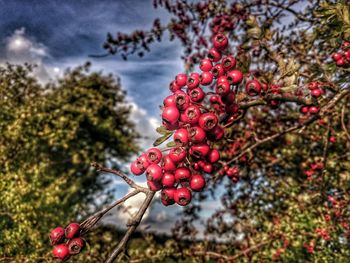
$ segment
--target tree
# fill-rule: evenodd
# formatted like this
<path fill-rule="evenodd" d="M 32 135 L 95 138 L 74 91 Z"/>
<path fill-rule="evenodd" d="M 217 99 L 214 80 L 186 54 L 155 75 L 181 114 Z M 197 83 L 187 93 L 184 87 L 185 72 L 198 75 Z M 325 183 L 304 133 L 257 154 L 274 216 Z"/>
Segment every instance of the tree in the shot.
<path fill-rule="evenodd" d="M 200 2 L 155 0 L 154 7 L 163 7 L 174 17 L 163 27 L 158 18 L 150 31 L 136 31 L 130 34 L 108 34 L 104 47 L 112 54 L 120 54 L 125 59 L 134 53 L 143 56 L 145 51 L 150 51 L 152 42 L 161 41 L 165 33 L 182 43 L 186 74 L 179 74 L 170 86 L 172 94 L 165 99 L 162 112 L 163 126 L 156 130 L 162 135 L 154 144 L 158 145 L 173 137 L 162 153 L 154 149 L 136 159 L 130 169 L 136 176 L 146 172 L 150 189 L 139 188 L 127 175 L 95 165 L 98 170 L 112 172 L 120 176 L 136 191 L 146 192 L 147 197 L 140 211 L 128 227 L 127 233 L 106 262 L 112 262 L 119 257 L 136 254 L 136 261 L 179 260 L 190 256 L 199 262 L 214 258 L 224 262 L 238 260 L 254 262 L 279 260 L 285 262 L 323 261 L 345 262 L 349 259 L 350 220 L 349 197 L 349 110 L 350 18 L 349 1 L 235 1 L 231 3 L 209 0 Z M 166 205 L 176 203 L 185 206 L 183 217 L 174 227 L 173 238 L 162 247 L 151 245 L 145 254 L 137 248 L 132 248 L 126 255 L 127 242 L 139 223 L 154 194 L 157 190 L 162 190 L 162 203 Z M 205 222 L 207 239 L 197 242 L 194 221 L 198 219 L 202 202 L 210 197 L 209 192 L 214 196 L 220 195 L 221 207 Z M 164 170 L 175 174 L 176 184 L 167 188 L 163 182 Z M 100 212 L 81 224 L 83 232 L 88 230 L 104 213 Z M 204 132 L 205 138 L 194 140 L 196 121 Z M 191 191 L 202 190 L 204 177 L 208 191 L 191 195 Z M 201 75 L 189 74 L 200 63 Z M 219 150 L 220 160 L 211 156 L 214 149 Z M 226 190 L 222 193 L 215 190 L 220 187 Z M 207 97 L 200 98 L 203 91 Z M 110 207 L 122 203 L 123 199 Z M 217 75 L 225 75 L 222 80 Z M 183 242 L 185 238 L 193 242 Z M 226 47 L 227 39 L 231 43 Z"/>
<path fill-rule="evenodd" d="M 111 76 L 105 76 L 100 73 L 90 73 L 87 65 L 67 71 L 64 76 L 56 82 L 44 86 L 31 76 L 32 66 L 26 65 L 22 66 L 8 65 L 0 68 L 0 97 L 1 101 L 0 118 L 1 179 L 0 184 L 1 197 L 0 206 L 0 253 L 5 260 L 20 262 L 37 262 L 41 259 L 47 262 L 50 258 L 47 253 L 49 245 L 47 234 L 56 224 L 65 224 L 94 211 L 110 199 L 110 195 L 96 203 L 96 199 L 111 179 L 100 175 L 90 168 L 89 163 L 94 160 L 115 167 L 119 167 L 115 160 L 126 161 L 138 148 L 135 141 L 138 137 L 133 124 L 129 119 L 130 109 L 125 100 L 125 93 Z"/>

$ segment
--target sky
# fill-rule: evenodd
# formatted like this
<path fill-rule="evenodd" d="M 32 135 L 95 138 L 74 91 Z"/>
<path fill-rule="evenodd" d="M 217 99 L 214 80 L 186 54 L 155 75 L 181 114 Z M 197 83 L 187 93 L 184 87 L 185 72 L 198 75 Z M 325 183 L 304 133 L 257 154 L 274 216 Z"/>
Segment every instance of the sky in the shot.
<path fill-rule="evenodd" d="M 169 18 L 167 13 L 160 9 L 154 10 L 151 0 L 103 0 L 99 1 L 75 0 L 48 0 L 44 1 L 0 0 L 0 65 L 7 62 L 19 64 L 26 62 L 38 65 L 35 73 L 41 82 L 45 83 L 61 76 L 66 68 L 72 68 L 83 64 L 87 61 L 92 62 L 92 70 L 110 73 L 116 77 L 120 77 L 123 89 L 127 91 L 127 99 L 133 107 L 131 117 L 140 133 L 149 139 L 140 140 L 142 148 L 150 147 L 157 135 L 154 129 L 160 125 L 160 113 L 159 106 L 169 93 L 168 87 L 171 80 L 179 73 L 183 71 L 183 64 L 180 59 L 181 47 L 178 42 L 164 41 L 151 47 L 151 51 L 142 58 L 132 57 L 127 61 L 123 61 L 119 56 L 110 56 L 103 58 L 92 58 L 88 56 L 105 53 L 102 47 L 108 32 L 115 33 L 119 31 L 129 32 L 135 29 L 147 29 L 151 27 L 154 18 L 159 17 L 163 22 Z M 163 232 L 167 232 L 171 228 L 174 219 L 179 211 L 177 207 L 165 208 L 156 200 L 145 220 L 146 225 Z M 135 209 L 130 210 L 126 213 L 115 211 L 104 221 L 120 225 L 120 221 L 126 222 L 128 213 L 134 213 Z M 127 193 L 128 189 L 122 181 L 114 178 L 111 188 L 115 190 L 115 197 L 119 198 Z M 124 209 L 130 206 L 137 207 L 143 199 L 142 193 L 124 205 Z M 210 200 L 206 203 L 205 216 L 217 206 L 216 201 Z M 140 184 L 145 181 L 144 176 L 136 179 Z M 129 164 L 125 164 L 123 169 L 128 170 Z"/>

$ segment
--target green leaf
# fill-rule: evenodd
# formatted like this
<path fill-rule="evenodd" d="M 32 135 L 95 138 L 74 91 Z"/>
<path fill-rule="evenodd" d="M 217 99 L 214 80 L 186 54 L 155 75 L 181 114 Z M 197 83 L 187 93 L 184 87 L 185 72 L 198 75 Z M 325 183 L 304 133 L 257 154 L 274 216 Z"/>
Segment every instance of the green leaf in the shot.
<path fill-rule="evenodd" d="M 163 125 L 158 127 L 157 126 L 156 130 L 159 134 L 164 135 L 165 135 L 172 132 L 168 131 Z"/>
<path fill-rule="evenodd" d="M 153 144 L 153 146 L 157 146 L 161 144 L 169 138 L 171 137 L 172 133 L 168 133 L 168 134 L 163 135 L 165 136 L 159 137 L 158 140 L 157 138 Z"/>
<path fill-rule="evenodd" d="M 168 147 L 175 147 L 176 145 L 177 144 L 173 141 L 169 142 L 165 145 Z"/>

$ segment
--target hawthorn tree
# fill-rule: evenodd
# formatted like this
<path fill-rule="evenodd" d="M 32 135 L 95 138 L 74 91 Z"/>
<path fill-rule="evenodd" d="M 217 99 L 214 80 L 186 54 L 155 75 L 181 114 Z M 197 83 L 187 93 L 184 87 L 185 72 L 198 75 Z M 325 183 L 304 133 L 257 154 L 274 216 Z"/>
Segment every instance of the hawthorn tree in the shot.
<path fill-rule="evenodd" d="M 130 109 L 125 102 L 125 95 L 120 86 L 111 76 L 105 76 L 99 73 L 90 73 L 88 64 L 66 72 L 64 76 L 55 83 L 46 85 L 39 84 L 32 74 L 32 66 L 26 65 L 21 66 L 9 65 L 0 67 L 0 169 L 1 173 L 0 188 L 1 195 L 0 206 L 0 261 L 13 262 L 49 262 L 52 257 L 47 253 L 49 245 L 46 233 L 58 223 L 67 223 L 74 218 L 83 217 L 97 209 L 110 199 L 111 195 L 107 193 L 105 200 L 101 199 L 96 203 L 96 198 L 103 192 L 110 179 L 99 175 L 88 165 L 91 159 L 119 167 L 114 158 L 125 161 L 138 150 L 136 142 L 138 135 L 129 119 Z"/>
<path fill-rule="evenodd" d="M 149 188 L 138 186 L 129 175 L 93 163 L 97 171 L 111 173 L 121 177 L 134 191 L 82 222 L 76 232 L 76 236 L 83 236 L 111 209 L 142 191 L 146 197 L 137 214 L 131 218 L 124 236 L 113 250 L 106 262 L 113 262 L 118 259 L 137 262 L 183 260 L 232 262 L 239 259 L 243 262 L 279 261 L 288 262 L 320 261 L 346 262 L 350 255 L 349 197 L 350 161 L 349 107 L 350 101 L 350 16 L 349 1 L 263 1 L 184 1 L 154 0 L 154 7 L 166 9 L 172 16 L 170 22 L 164 25 L 157 18 L 151 30 L 126 33 L 109 34 L 104 46 L 110 54 L 120 54 L 125 60 L 129 56 L 151 51 L 153 42 L 160 41 L 168 34 L 171 40 L 180 41 L 183 46 L 184 73 L 178 74 L 169 86 L 169 95 L 163 102 L 161 114 L 163 125 L 156 130 L 161 135 L 154 145 L 166 144 L 165 147 L 151 148 L 136 159 L 130 166 L 131 174 L 138 176 L 145 173 Z M 147 251 L 136 248 L 127 249 L 128 242 L 157 191 L 161 191 L 161 202 L 170 209 L 173 204 L 184 206 L 183 216 L 174 226 L 172 238 L 160 246 L 150 240 Z M 83 243 L 73 247 L 70 240 L 64 243 L 64 228 L 51 231 L 51 241 L 55 245 L 54 256 L 66 260 L 75 249 L 81 250 Z M 204 237 L 198 241 L 195 224 L 204 208 L 202 204 L 211 196 L 217 199 L 217 209 L 205 223 Z"/>

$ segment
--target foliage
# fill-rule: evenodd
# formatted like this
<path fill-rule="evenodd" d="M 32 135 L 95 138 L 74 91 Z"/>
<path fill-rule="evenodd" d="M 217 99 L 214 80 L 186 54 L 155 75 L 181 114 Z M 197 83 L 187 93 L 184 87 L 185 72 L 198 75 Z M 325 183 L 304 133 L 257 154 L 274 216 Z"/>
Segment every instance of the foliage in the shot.
<path fill-rule="evenodd" d="M 115 160 L 124 161 L 138 150 L 135 141 L 138 137 L 133 124 L 129 119 L 130 109 L 125 100 L 125 93 L 111 76 L 105 76 L 100 73 L 89 73 L 89 63 L 82 67 L 67 71 L 63 77 L 56 82 L 43 86 L 31 74 L 32 66 L 20 66 L 8 65 L 0 68 L 0 132 L 0 169 L 1 173 L 0 188 L 1 195 L 0 206 L 0 255 L 5 258 L 12 259 L 18 262 L 38 262 L 40 258 L 45 259 L 49 252 L 48 232 L 57 225 L 66 224 L 74 219 L 78 219 L 102 205 L 109 198 L 96 199 L 102 192 L 109 179 L 98 174 L 89 167 L 90 162 L 96 161 L 118 167 Z"/>
<path fill-rule="evenodd" d="M 163 247 L 149 245 L 147 250 L 132 248 L 128 251 L 142 262 L 152 261 L 169 262 L 175 257 L 178 262 L 192 255 L 192 262 L 202 262 L 213 258 L 228 262 L 240 259 L 244 262 L 347 262 L 349 257 L 350 221 L 350 168 L 349 102 L 350 76 L 348 67 L 337 67 L 330 57 L 345 41 L 349 41 L 349 1 L 235 1 L 231 3 L 224 1 L 180 1 L 154 0 L 154 6 L 165 8 L 172 17 L 164 27 L 158 18 L 150 31 L 136 31 L 130 34 L 118 33 L 114 39 L 110 33 L 104 46 L 112 54 L 119 53 L 125 59 L 136 52 L 143 57 L 143 52 L 151 50 L 151 44 L 164 38 L 166 32 L 171 38 L 179 40 L 183 46 L 183 58 L 186 71 L 192 71 L 202 58 L 206 56 L 211 37 L 221 31 L 226 33 L 234 44 L 230 47 L 238 60 L 238 68 L 246 73 L 245 77 L 255 78 L 269 86 L 271 91 L 278 86 L 279 91 L 277 96 L 268 92 L 253 100 L 239 87 L 236 96 L 236 101 L 243 113 L 225 128 L 225 140 L 214 145 L 221 153 L 221 162 L 216 168 L 217 173 L 206 175 L 211 182 L 207 188 L 207 192 L 196 196 L 196 201 L 185 208 L 182 217 L 173 228 L 173 239 L 167 241 Z M 195 224 L 204 208 L 203 203 L 213 195 L 218 206 L 214 214 L 204 222 L 205 228 L 203 241 L 194 242 L 198 237 Z M 235 184 L 220 173 L 224 166 L 240 168 L 239 182 Z M 304 116 L 299 111 L 300 105 L 315 105 L 324 111 L 314 117 Z M 312 97 L 308 88 L 311 82 L 317 82 L 325 92 L 320 98 Z M 168 132 L 159 127 L 158 131 L 163 135 L 156 144 L 167 139 Z M 191 240 L 190 245 L 178 240 Z"/>

